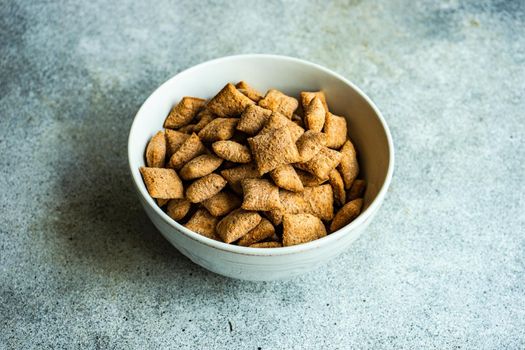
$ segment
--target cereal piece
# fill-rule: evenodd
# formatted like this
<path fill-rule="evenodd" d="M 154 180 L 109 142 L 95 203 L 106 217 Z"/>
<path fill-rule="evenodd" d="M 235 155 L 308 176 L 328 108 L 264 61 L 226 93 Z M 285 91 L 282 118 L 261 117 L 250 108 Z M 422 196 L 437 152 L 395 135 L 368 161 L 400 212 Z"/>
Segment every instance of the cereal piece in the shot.
<path fill-rule="evenodd" d="M 279 165 L 293 163 L 299 161 L 299 154 L 294 141 L 292 140 L 290 132 L 287 128 L 281 128 L 279 129 L 272 130 L 265 134 L 259 135 L 248 139 L 248 141 L 260 175 L 262 175 L 278 167 Z"/>
<path fill-rule="evenodd" d="M 304 187 L 311 187 L 318 186 L 322 184 L 328 180 L 329 179 L 320 179 L 318 178 L 314 175 L 299 169 L 295 169 L 296 172 L 302 183 Z"/>
<path fill-rule="evenodd" d="M 249 105 L 243 112 L 238 123 L 236 129 L 242 131 L 252 136 L 257 134 L 263 127 L 267 122 L 269 118 L 273 112 L 269 110 L 256 105 Z"/>
<path fill-rule="evenodd" d="M 355 179 L 347 193 L 346 201 L 349 202 L 353 200 L 358 198 L 362 198 L 365 190 L 366 184 L 365 180 L 357 179 Z"/>
<path fill-rule="evenodd" d="M 179 169 L 183 167 L 187 162 L 196 157 L 206 152 L 206 149 L 197 135 L 194 132 L 178 149 L 171 157 L 169 162 L 167 166 L 169 168 Z"/>
<path fill-rule="evenodd" d="M 212 142 L 220 140 L 226 140 L 231 138 L 234 134 L 236 126 L 238 122 L 238 118 L 216 118 L 205 126 L 198 134 L 201 140 L 205 142 Z"/>
<path fill-rule="evenodd" d="M 271 88 L 266 94 L 264 98 L 258 102 L 259 106 L 269 109 L 275 112 L 281 113 L 289 119 L 291 119 L 293 112 L 298 108 L 298 102 L 295 98 L 288 96 L 277 90 Z"/>
<path fill-rule="evenodd" d="M 242 194 L 242 189 L 241 180 L 245 179 L 254 178 L 259 178 L 259 173 L 255 164 L 253 163 L 247 163 L 249 164 L 244 164 L 240 166 L 228 169 L 223 170 L 219 173 L 227 180 L 231 188 L 238 194 Z"/>
<path fill-rule="evenodd" d="M 337 213 L 334 218 L 330 226 L 330 231 L 334 232 L 353 221 L 360 213 L 363 205 L 363 198 L 359 198 L 349 202 L 342 207 Z"/>
<path fill-rule="evenodd" d="M 253 101 L 257 102 L 263 98 L 262 94 L 261 94 L 244 81 L 239 81 L 235 86 L 237 89 Z"/>
<path fill-rule="evenodd" d="M 320 238 L 326 236 L 326 230 L 324 225 L 320 219 L 310 214 L 285 214 L 283 218 L 283 246 L 290 246 L 309 242 Z"/>
<path fill-rule="evenodd" d="M 307 203 L 307 208 L 304 212 L 314 215 L 319 218 L 323 220 L 331 220 L 334 214 L 333 201 L 333 192 L 332 188 L 329 184 L 325 184 L 320 186 L 314 187 L 306 187 L 302 193 L 304 201 Z"/>
<path fill-rule="evenodd" d="M 331 184 L 334 196 L 334 198 L 336 203 L 341 206 L 345 204 L 346 192 L 345 193 L 344 183 L 342 178 L 338 170 L 334 169 L 330 172 L 329 176 L 330 186 Z"/>
<path fill-rule="evenodd" d="M 215 153 L 220 157 L 224 159 L 232 162 L 241 163 L 249 163 L 252 159 L 251 153 L 248 147 L 239 143 L 232 141 L 228 140 L 226 141 L 218 141 L 213 143 L 212 147 Z"/>
<path fill-rule="evenodd" d="M 179 172 L 180 177 L 184 180 L 190 180 L 205 176 L 212 173 L 214 171 L 220 166 L 223 161 L 222 159 L 213 155 L 204 154 L 194 158 L 184 165 Z"/>
<path fill-rule="evenodd" d="M 334 115 L 330 113 L 326 113 L 326 120 L 324 126 L 324 131 L 327 136 L 327 142 L 326 146 L 332 148 L 337 149 L 341 147 L 345 143 L 347 139 L 347 123 L 345 118 Z"/>
<path fill-rule="evenodd" d="M 326 112 L 330 111 L 329 110 L 326 100 L 326 97 L 323 91 L 319 91 L 315 92 L 301 92 L 300 96 L 301 100 L 301 104 L 304 110 L 306 110 L 308 106 L 314 97 L 318 97 L 321 101 L 323 105 Z"/>
<path fill-rule="evenodd" d="M 172 108 L 164 123 L 164 128 L 175 129 L 179 128 L 186 125 L 190 123 L 195 116 L 205 104 L 205 100 L 200 98 L 192 97 L 183 97 L 181 101 L 176 105 Z"/>
<path fill-rule="evenodd" d="M 281 114 L 277 113 L 273 113 L 268 120 L 265 126 L 259 133 L 259 135 L 267 134 L 272 130 L 281 128 L 286 127 L 290 132 L 292 139 L 294 143 L 302 136 L 305 131 L 304 129 Z"/>
<path fill-rule="evenodd" d="M 281 205 L 279 197 L 279 188 L 273 184 L 269 180 L 263 179 L 245 179 L 241 181 L 244 195 L 244 199 L 241 207 L 246 210 L 263 211 L 268 211 L 281 208 Z"/>
<path fill-rule="evenodd" d="M 302 191 L 304 188 L 302 183 L 294 168 L 290 164 L 286 164 L 278 167 L 270 172 L 270 176 L 278 187 L 291 191 L 297 192 L 298 191 Z"/>
<path fill-rule="evenodd" d="M 216 240 L 220 240 L 216 233 L 216 227 L 219 219 L 212 215 L 204 208 L 199 208 L 195 213 L 184 226 L 189 229 L 206 237 Z"/>
<path fill-rule="evenodd" d="M 161 207 L 165 206 L 170 200 L 171 199 L 165 199 L 160 198 L 156 199 L 158 206 Z"/>
<path fill-rule="evenodd" d="M 271 222 L 264 218 L 262 218 L 260 222 L 256 227 L 240 238 L 238 245 L 243 246 L 249 246 L 253 244 L 261 241 L 272 236 L 275 232 L 275 229 Z"/>
<path fill-rule="evenodd" d="M 276 226 L 280 225 L 282 223 L 282 219 L 284 212 L 282 209 L 279 209 L 275 210 L 263 212 L 264 215 Z"/>
<path fill-rule="evenodd" d="M 148 167 L 155 167 L 160 168 L 164 167 L 165 160 L 166 154 L 166 141 L 165 136 L 163 131 L 159 131 L 152 137 L 147 146 L 146 151 L 146 163 Z"/>
<path fill-rule="evenodd" d="M 341 161 L 339 167 L 340 172 L 343 178 L 345 185 L 345 189 L 349 189 L 357 176 L 359 172 L 359 165 L 357 159 L 357 155 L 354 147 L 351 141 L 348 139 L 340 150 L 340 152 L 342 155 Z"/>
<path fill-rule="evenodd" d="M 268 242 L 262 242 L 253 244 L 248 247 L 255 248 L 275 248 L 282 247 L 282 244 L 279 242 L 272 241 Z"/>
<path fill-rule="evenodd" d="M 337 167 L 341 161 L 342 155 L 341 153 L 324 146 L 323 146 L 319 152 L 312 158 L 308 161 L 303 163 L 298 163 L 294 165 L 298 168 L 307 171 L 321 179 L 328 179 L 329 174 L 331 170 Z"/>
<path fill-rule="evenodd" d="M 324 133 L 308 130 L 297 140 L 296 145 L 298 149 L 301 160 L 301 162 L 306 162 L 313 158 L 326 144 L 326 136 Z"/>
<path fill-rule="evenodd" d="M 233 211 L 222 219 L 217 225 L 216 228 L 218 234 L 225 243 L 232 243 L 246 234 L 258 225 L 262 218 L 257 212 L 250 211 L 246 211 L 242 209 L 238 209 Z"/>
<path fill-rule="evenodd" d="M 228 83 L 218 94 L 209 101 L 207 107 L 210 111 L 218 116 L 223 118 L 228 117 L 236 117 L 240 115 L 249 104 L 254 104 L 254 102 L 236 89 L 231 83 Z"/>
<path fill-rule="evenodd" d="M 304 120 L 307 127 L 310 130 L 321 132 L 325 123 L 326 112 L 323 106 L 322 102 L 318 97 L 314 97 L 308 105 L 305 111 L 305 118 Z"/>
<path fill-rule="evenodd" d="M 194 132 L 196 125 L 197 124 L 188 124 L 176 130 L 183 133 L 190 135 Z"/>
<path fill-rule="evenodd" d="M 183 133 L 179 131 L 168 129 L 165 130 L 165 131 L 167 151 L 167 159 L 171 158 L 171 157 L 181 146 L 190 136 L 190 135 Z"/>
<path fill-rule="evenodd" d="M 172 169 L 157 168 L 141 167 L 140 170 L 142 176 L 145 184 L 151 197 L 165 199 L 170 199 L 183 198 L 183 187 L 182 182 L 175 171 Z"/>
<path fill-rule="evenodd" d="M 195 203 L 199 203 L 203 201 L 212 197 L 221 191 L 226 185 L 226 181 L 222 176 L 213 173 L 198 179 L 188 186 L 186 193 L 186 197 L 190 202 Z"/>
<path fill-rule="evenodd" d="M 294 113 L 291 120 L 296 124 L 302 128 L 304 129 L 305 127 L 303 119 L 301 116 L 295 113 Z"/>
<path fill-rule="evenodd" d="M 184 218 L 188 213 L 190 209 L 191 205 L 191 204 L 188 200 L 183 198 L 184 199 L 175 199 L 169 200 L 166 212 L 172 219 L 178 221 Z"/>
<path fill-rule="evenodd" d="M 212 215 L 217 216 L 223 216 L 229 213 L 233 210 L 241 206 L 241 200 L 234 194 L 226 190 L 223 190 L 212 197 L 208 199 L 203 201 L 202 204 Z"/>
<path fill-rule="evenodd" d="M 283 190 L 279 190 L 279 196 L 282 207 L 282 211 L 284 215 L 284 213 L 291 214 L 306 213 L 310 211 L 310 207 L 309 203 L 305 198 L 304 194 L 299 192 L 294 192 Z"/>
<path fill-rule="evenodd" d="M 203 128 L 211 122 L 216 117 L 207 109 L 205 109 L 202 111 L 197 115 L 198 123 L 194 125 L 193 131 L 196 133 L 200 132 Z"/>

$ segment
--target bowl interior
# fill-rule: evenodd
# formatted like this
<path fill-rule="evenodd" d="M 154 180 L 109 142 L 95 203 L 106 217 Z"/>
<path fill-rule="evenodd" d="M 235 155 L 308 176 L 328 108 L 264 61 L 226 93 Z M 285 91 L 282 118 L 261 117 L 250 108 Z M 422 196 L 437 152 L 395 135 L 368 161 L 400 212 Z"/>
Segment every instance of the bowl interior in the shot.
<path fill-rule="evenodd" d="M 204 63 L 191 68 L 177 75 L 158 88 L 143 105 L 136 116 L 130 133 L 128 149 L 131 172 L 139 191 L 152 206 L 156 205 L 148 194 L 139 172 L 139 167 L 144 165 L 144 152 L 148 141 L 163 125 L 164 120 L 173 105 L 180 101 L 183 96 L 192 96 L 209 98 L 216 94 L 227 82 L 236 83 L 242 79 L 263 93 L 272 87 L 297 98 L 301 91 L 325 91 L 330 111 L 335 114 L 346 117 L 348 123 L 349 135 L 357 150 L 361 169 L 360 177 L 366 179 L 365 209 L 373 202 L 388 177 L 391 158 L 389 136 L 388 131 L 371 102 L 357 88 L 340 76 L 320 66 L 304 61 L 287 57 L 266 55 L 242 55 L 228 57 Z"/>

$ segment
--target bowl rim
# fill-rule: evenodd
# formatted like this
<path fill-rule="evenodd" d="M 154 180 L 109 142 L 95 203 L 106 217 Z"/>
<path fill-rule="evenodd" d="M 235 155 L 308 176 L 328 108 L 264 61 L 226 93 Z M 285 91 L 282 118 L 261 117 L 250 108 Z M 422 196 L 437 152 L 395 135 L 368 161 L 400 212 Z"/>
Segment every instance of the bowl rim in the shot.
<path fill-rule="evenodd" d="M 393 176 L 394 162 L 394 149 L 392 137 L 388 126 L 380 110 L 370 98 L 357 86 L 341 75 L 318 64 L 298 58 L 283 55 L 263 54 L 242 54 L 221 57 L 209 60 L 190 67 L 174 75 L 154 90 L 142 104 L 133 119 L 128 138 L 128 161 L 132 178 L 140 195 L 144 200 L 162 220 L 189 238 L 212 248 L 236 254 L 252 256 L 268 256 L 296 254 L 338 241 L 344 235 L 364 224 L 372 217 L 380 206 L 390 185 Z M 150 99 L 173 80 L 200 68 L 205 65 L 216 64 L 229 61 L 260 58 L 281 61 L 286 61 L 311 67 L 321 71 L 347 84 L 367 102 L 376 114 L 386 135 L 389 153 L 387 174 L 383 183 L 375 198 L 370 204 L 355 220 L 329 235 L 313 241 L 293 246 L 273 248 L 254 248 L 234 245 L 211 239 L 190 230 L 171 218 L 160 208 L 149 194 L 139 172 L 135 172 L 131 152 L 132 136 L 137 124 L 137 117 L 145 112 L 145 106 Z"/>

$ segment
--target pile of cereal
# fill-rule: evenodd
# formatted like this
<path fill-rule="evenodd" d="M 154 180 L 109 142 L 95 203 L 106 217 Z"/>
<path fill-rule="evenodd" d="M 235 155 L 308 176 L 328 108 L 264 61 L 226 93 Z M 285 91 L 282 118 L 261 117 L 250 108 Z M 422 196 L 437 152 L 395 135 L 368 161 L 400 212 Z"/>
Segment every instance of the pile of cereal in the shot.
<path fill-rule="evenodd" d="M 299 101 L 276 90 L 270 90 L 263 96 L 242 80 L 236 85 L 228 84 L 210 100 L 193 97 L 185 97 L 171 109 L 164 123 L 164 129 L 152 137 L 146 149 L 146 165 L 140 170 L 149 193 L 167 213 L 172 218 L 191 230 L 209 238 L 243 246 L 268 248 L 296 245 L 320 238 L 343 227 L 359 215 L 362 207 L 365 181 L 357 179 L 359 167 L 354 146 L 348 138 L 346 119 L 330 113 L 323 92 L 301 92 Z"/>

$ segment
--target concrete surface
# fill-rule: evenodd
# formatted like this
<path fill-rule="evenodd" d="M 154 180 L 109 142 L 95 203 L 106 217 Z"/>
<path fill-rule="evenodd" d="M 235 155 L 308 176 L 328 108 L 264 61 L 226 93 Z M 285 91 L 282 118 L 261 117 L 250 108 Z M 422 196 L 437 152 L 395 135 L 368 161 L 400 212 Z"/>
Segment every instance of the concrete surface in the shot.
<path fill-rule="evenodd" d="M 523 184 L 525 169 L 525 6 L 523 1 L 408 1 L 288 2 L 98 1 L 15 2 L 7 0 L 0 3 L 0 349 L 120 349 L 141 348 L 258 349 L 343 349 L 356 348 L 525 349 L 525 202 Z M 155 87 L 179 71 L 200 62 L 225 55 L 254 52 L 290 55 L 320 63 L 348 77 L 367 92 L 384 112 L 393 133 L 397 154 L 395 176 L 386 202 L 370 229 L 349 251 L 318 273 L 279 283 L 249 283 L 222 278 L 197 267 L 170 246 L 152 226 L 138 204 L 127 177 L 126 138 L 134 113 Z"/>

